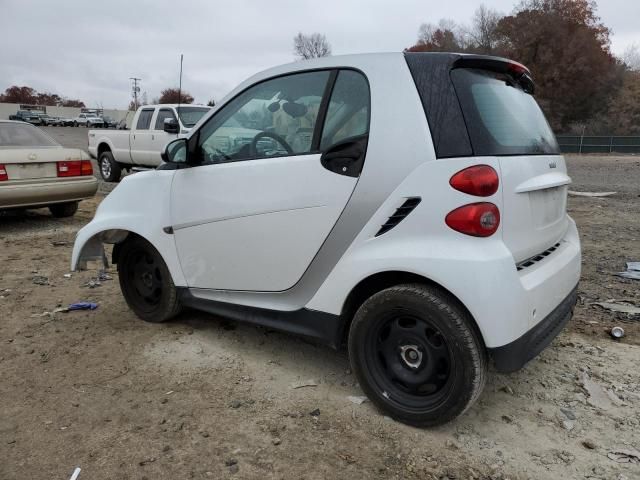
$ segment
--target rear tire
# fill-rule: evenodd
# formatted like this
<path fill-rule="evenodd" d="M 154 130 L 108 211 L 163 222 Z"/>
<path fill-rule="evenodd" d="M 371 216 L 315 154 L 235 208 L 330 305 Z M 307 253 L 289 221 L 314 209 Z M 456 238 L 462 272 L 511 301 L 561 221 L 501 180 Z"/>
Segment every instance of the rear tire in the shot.
<path fill-rule="evenodd" d="M 117 182 L 121 179 L 122 170 L 121 165 L 117 162 L 115 160 L 112 153 L 110 151 L 106 151 L 101 153 L 98 159 L 98 167 L 100 171 L 101 176 L 105 182 Z"/>
<path fill-rule="evenodd" d="M 63 203 L 51 205 L 48 207 L 51 213 L 54 217 L 59 218 L 71 217 L 77 212 L 78 208 L 78 202 L 69 202 L 67 203 Z"/>
<path fill-rule="evenodd" d="M 418 427 L 430 427 L 443 424 L 463 414 L 476 400 L 484 387 L 487 371 L 487 352 L 469 315 L 454 298 L 437 288 L 420 284 L 408 284 L 391 287 L 375 294 L 365 301 L 356 313 L 350 329 L 348 342 L 351 365 L 363 390 L 376 406 L 398 421 Z"/>
<path fill-rule="evenodd" d="M 159 252 L 148 242 L 141 237 L 131 236 L 123 244 L 120 251 L 117 266 L 121 290 L 126 301 L 133 312 L 144 321 L 156 323 L 165 322 L 179 313 L 181 308 L 176 289 L 169 271 Z"/>

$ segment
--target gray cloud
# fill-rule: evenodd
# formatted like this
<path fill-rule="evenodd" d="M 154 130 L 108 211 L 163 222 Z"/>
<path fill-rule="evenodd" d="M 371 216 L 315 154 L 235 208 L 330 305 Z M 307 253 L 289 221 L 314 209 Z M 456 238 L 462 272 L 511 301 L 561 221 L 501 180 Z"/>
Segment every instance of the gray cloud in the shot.
<path fill-rule="evenodd" d="M 124 108 L 130 100 L 130 76 L 142 77 L 142 88 L 151 100 L 165 87 L 178 85 L 179 53 L 185 54 L 183 85 L 200 103 L 212 98 L 219 99 L 238 83 L 255 72 L 275 65 L 292 61 L 292 38 L 299 31 L 325 33 L 332 44 L 334 54 L 380 51 L 399 51 L 414 43 L 419 25 L 424 22 L 436 22 L 443 17 L 467 23 L 480 2 L 471 0 L 448 2 L 413 0 L 390 2 L 386 0 L 344 0 L 304 1 L 284 0 L 265 2 L 244 0 L 182 1 L 153 0 L 94 2 L 83 0 L 0 0 L 0 31 L 3 37 L 3 46 L 0 50 L 0 90 L 12 84 L 29 85 L 40 91 L 49 91 L 84 100 L 87 104 Z M 599 14 L 614 33 L 612 44 L 614 52 L 621 53 L 629 44 L 640 41 L 640 30 L 636 22 L 640 15 L 640 3 L 627 0 L 599 0 Z M 506 14 L 513 9 L 514 0 L 486 0 L 485 4 Z"/>

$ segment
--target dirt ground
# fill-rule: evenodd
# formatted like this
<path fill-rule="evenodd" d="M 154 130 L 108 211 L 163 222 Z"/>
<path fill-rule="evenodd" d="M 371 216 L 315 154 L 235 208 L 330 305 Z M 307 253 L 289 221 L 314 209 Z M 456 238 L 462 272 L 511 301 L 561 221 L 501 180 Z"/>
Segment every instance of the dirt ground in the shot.
<path fill-rule="evenodd" d="M 575 190 L 618 191 L 606 199 L 570 197 L 568 209 L 579 225 L 584 251 L 580 301 L 571 324 L 545 352 L 521 371 L 505 376 L 492 372 L 480 401 L 459 420 L 434 430 L 419 430 L 391 421 L 368 403 L 354 404 L 347 397 L 363 395 L 350 371 L 346 352 L 336 352 L 295 337 L 187 310 L 171 324 L 148 324 L 136 319 L 127 307 L 118 288 L 117 273 L 94 288 L 86 287 L 96 270 L 67 275 L 75 232 L 90 220 L 102 196 L 83 203 L 74 219 L 54 220 L 44 210 L 0 215 L 0 479 L 68 479 L 76 466 L 83 468 L 79 479 L 204 479 L 208 478 L 401 479 L 639 479 L 640 463 L 617 463 L 630 457 L 612 451 L 640 449 L 640 319 L 607 311 L 591 303 L 613 299 L 640 303 L 640 281 L 613 276 L 630 260 L 640 260 L 640 158 L 574 157 L 568 159 Z M 56 307 L 81 300 L 99 303 L 95 311 L 51 313 Z M 606 332 L 614 325 L 623 326 L 628 335 L 621 341 L 613 341 Z M 318 385 L 293 388 L 310 380 Z"/>

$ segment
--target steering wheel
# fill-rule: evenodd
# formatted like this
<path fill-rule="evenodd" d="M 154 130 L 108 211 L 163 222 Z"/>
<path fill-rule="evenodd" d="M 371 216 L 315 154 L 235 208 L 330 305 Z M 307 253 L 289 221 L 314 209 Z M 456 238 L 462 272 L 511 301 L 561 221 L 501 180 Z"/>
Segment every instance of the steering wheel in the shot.
<path fill-rule="evenodd" d="M 250 145 L 250 155 L 253 157 L 257 156 L 257 145 L 258 141 L 262 138 L 271 138 L 278 142 L 290 155 L 294 153 L 291 147 L 284 138 L 277 134 L 269 132 L 264 131 L 257 134 L 253 139 Z"/>

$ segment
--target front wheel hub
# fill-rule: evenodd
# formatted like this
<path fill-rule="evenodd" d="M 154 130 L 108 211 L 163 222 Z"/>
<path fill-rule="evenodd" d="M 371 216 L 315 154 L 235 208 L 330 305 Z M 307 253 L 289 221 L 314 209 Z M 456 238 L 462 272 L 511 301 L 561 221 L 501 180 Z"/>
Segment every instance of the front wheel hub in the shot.
<path fill-rule="evenodd" d="M 409 368 L 414 370 L 419 368 L 422 364 L 423 354 L 420 348 L 416 345 L 403 345 L 399 347 L 399 352 L 402 362 Z"/>

